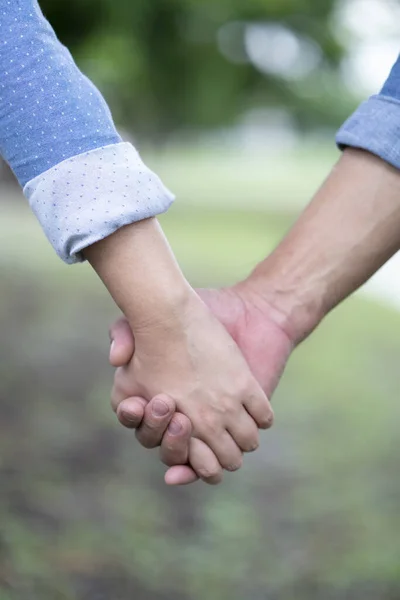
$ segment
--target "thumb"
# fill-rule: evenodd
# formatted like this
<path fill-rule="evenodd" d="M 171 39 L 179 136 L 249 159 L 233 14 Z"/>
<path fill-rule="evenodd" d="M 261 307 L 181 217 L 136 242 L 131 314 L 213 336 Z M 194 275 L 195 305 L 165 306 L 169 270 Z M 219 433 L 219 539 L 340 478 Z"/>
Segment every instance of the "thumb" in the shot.
<path fill-rule="evenodd" d="M 196 482 L 199 478 L 193 469 L 188 465 L 176 465 L 168 469 L 165 475 L 165 483 L 170 486 L 178 486 L 187 485 Z"/>
<path fill-rule="evenodd" d="M 129 324 L 125 317 L 122 317 L 111 325 L 109 332 L 111 343 L 109 358 L 111 365 L 115 367 L 122 367 L 129 363 L 133 356 L 135 348 L 135 343 L 133 334 Z"/>

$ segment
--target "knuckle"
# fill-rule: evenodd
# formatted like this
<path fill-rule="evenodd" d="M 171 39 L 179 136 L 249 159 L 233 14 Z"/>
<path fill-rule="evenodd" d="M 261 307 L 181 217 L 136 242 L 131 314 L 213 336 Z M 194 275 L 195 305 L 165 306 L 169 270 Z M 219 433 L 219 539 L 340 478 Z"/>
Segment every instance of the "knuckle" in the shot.
<path fill-rule="evenodd" d="M 219 433 L 220 429 L 220 416 L 210 411 L 204 411 L 201 415 L 199 421 L 199 425 L 198 429 L 202 431 L 215 436 Z"/>
<path fill-rule="evenodd" d="M 242 405 L 238 401 L 231 398 L 227 398 L 221 402 L 221 408 L 220 412 L 225 416 L 231 417 L 236 416 Z"/>
<path fill-rule="evenodd" d="M 205 466 L 198 468 L 197 472 L 200 478 L 205 481 L 210 482 L 219 478 L 221 474 L 220 469 L 219 467 L 203 467 Z"/>
<path fill-rule="evenodd" d="M 170 466 L 181 465 L 186 463 L 186 455 L 180 452 L 176 452 L 172 449 L 170 449 L 161 451 L 161 460 L 165 465 Z"/>
<path fill-rule="evenodd" d="M 172 441 L 163 441 L 162 443 L 162 447 L 163 453 L 164 455 L 170 458 L 175 458 L 173 459 L 178 460 L 180 456 L 182 456 L 184 453 L 183 449 L 178 445 Z"/>
<path fill-rule="evenodd" d="M 118 404 L 123 400 L 129 397 L 130 395 L 127 389 L 123 386 L 121 380 L 115 376 L 114 380 L 111 394 L 112 402 L 116 404 Z"/>
<path fill-rule="evenodd" d="M 145 432 L 150 435 L 153 436 L 157 434 L 162 431 L 162 425 L 158 422 L 151 419 L 146 419 L 145 417 L 145 419 L 142 426 L 143 426 L 144 433 Z"/>
<path fill-rule="evenodd" d="M 168 410 L 168 412 L 174 412 L 176 408 L 175 402 L 171 397 L 166 394 L 159 394 L 153 398 L 152 401 L 153 404 L 157 402 L 157 403 L 161 403 L 165 405 Z"/>
<path fill-rule="evenodd" d="M 200 479 L 211 485 L 214 485 L 220 482 L 221 478 L 220 474 L 217 472 L 210 472 L 206 470 L 205 472 L 204 470 L 204 474 L 199 474 Z"/>
<path fill-rule="evenodd" d="M 172 441 L 168 440 L 169 441 L 164 441 L 162 445 L 163 446 L 163 450 L 165 453 L 170 455 L 171 454 L 176 453 L 177 449 L 175 445 Z"/>
<path fill-rule="evenodd" d="M 254 389 L 254 380 L 250 374 L 246 373 L 245 374 L 241 374 L 237 377 L 236 381 L 235 390 L 235 395 L 241 397 L 247 397 L 251 394 Z"/>

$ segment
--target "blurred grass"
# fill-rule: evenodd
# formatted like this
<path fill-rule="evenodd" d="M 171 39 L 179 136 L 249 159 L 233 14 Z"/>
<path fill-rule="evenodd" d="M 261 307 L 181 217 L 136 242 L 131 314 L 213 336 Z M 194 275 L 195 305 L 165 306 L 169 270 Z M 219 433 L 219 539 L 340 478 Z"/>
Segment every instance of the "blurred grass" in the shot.
<path fill-rule="evenodd" d="M 261 150 L 254 152 L 244 149 L 240 152 L 222 148 L 218 150 L 211 147 L 207 150 L 191 148 L 186 151 L 169 149 L 160 154 L 144 153 L 145 159 L 177 196 L 178 201 L 190 206 L 198 206 L 202 208 L 237 210 L 242 212 L 271 210 L 284 213 L 298 209 L 306 204 L 326 176 L 330 166 L 338 159 L 339 153 L 333 145 L 319 144 L 310 144 L 305 141 L 300 147 L 285 151 Z"/>
<path fill-rule="evenodd" d="M 128 600 L 224 600 L 288 600 L 371 599 L 396 600 L 400 595 L 399 483 L 396 454 L 400 413 L 398 370 L 400 351 L 400 315 L 357 296 L 341 306 L 295 354 L 274 400 L 277 426 L 264 437 L 260 452 L 246 458 L 246 467 L 215 490 L 200 486 L 172 491 L 162 485 L 162 469 L 154 455 L 139 448 L 131 434 L 117 427 L 107 403 L 112 372 L 106 365 L 108 323 L 116 311 L 87 265 L 67 269 L 56 258 L 24 205 L 5 203 L 0 226 L 2 245 L 0 311 L 2 342 L 0 353 L 0 473 L 2 488 L 0 504 L 0 600 Z M 196 285 L 223 285 L 245 275 L 274 245 L 294 219 L 291 210 L 261 207 L 251 199 L 271 195 L 270 188 L 250 190 L 246 209 L 230 210 L 218 199 L 236 194 L 232 206 L 238 206 L 242 190 L 220 177 L 216 189 L 205 164 L 202 174 L 215 203 L 180 202 L 161 220 L 189 280 Z M 315 176 L 310 159 L 301 189 L 313 192 Z M 192 194 L 193 180 L 187 174 L 181 197 Z"/>

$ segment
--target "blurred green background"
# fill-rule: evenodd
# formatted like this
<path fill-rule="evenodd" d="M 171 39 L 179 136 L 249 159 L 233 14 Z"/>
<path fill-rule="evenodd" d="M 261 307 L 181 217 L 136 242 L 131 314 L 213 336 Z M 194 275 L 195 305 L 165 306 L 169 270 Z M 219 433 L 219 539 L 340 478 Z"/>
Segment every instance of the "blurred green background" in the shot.
<path fill-rule="evenodd" d="M 244 468 L 215 489 L 199 484 L 183 489 L 166 489 L 157 454 L 138 447 L 133 434 L 120 428 L 108 404 L 113 370 L 107 366 L 108 343 L 107 326 L 118 313 L 87 264 L 69 268 L 59 262 L 5 171 L 1 184 L 0 402 L 0 600 L 398 600 L 400 596 L 400 530 L 398 460 L 400 314 L 385 303 L 396 277 L 377 280 L 373 294 L 359 293 L 332 314 L 309 341 L 297 350 L 274 398 L 276 426 L 263 436 L 260 451 L 246 458 Z M 80 64 L 103 90 L 126 137 L 136 139 L 145 159 L 178 195 L 177 204 L 160 220 L 191 284 L 216 287 L 239 280 L 275 246 L 337 159 L 333 132 L 361 99 L 378 89 L 397 53 L 396 24 L 400 3 L 389 0 L 246 0 L 42 0 L 43 9 Z"/>

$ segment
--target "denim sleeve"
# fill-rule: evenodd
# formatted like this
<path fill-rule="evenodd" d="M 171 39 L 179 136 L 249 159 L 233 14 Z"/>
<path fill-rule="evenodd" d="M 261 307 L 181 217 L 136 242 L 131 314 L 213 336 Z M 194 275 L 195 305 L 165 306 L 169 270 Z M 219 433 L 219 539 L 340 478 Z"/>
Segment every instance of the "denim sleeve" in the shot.
<path fill-rule="evenodd" d="M 337 133 L 336 140 L 340 149 L 350 146 L 366 150 L 378 156 L 395 167 L 400 169 L 400 56 L 394 65 L 388 78 L 379 94 L 373 96 L 363 103 L 359 107 L 342 126 Z"/>
<path fill-rule="evenodd" d="M 70 53 L 59 41 L 41 11 L 37 0 L 0 0 L 0 153 L 12 168 L 48 238 L 61 258 L 69 263 L 81 260 L 81 249 L 109 235 L 121 226 L 165 212 L 174 198 L 154 173 L 145 166 L 133 146 L 122 141 L 116 129 L 107 105 L 99 91 L 78 69 Z"/>

